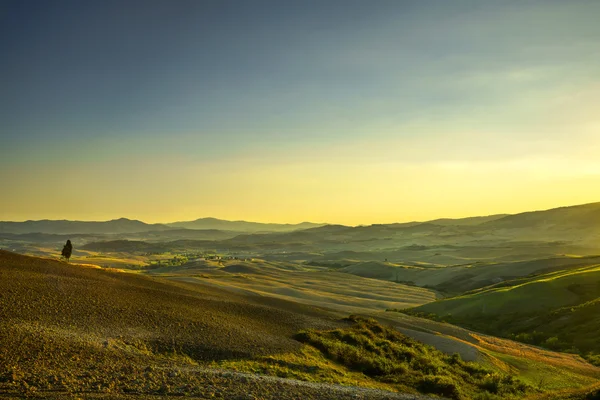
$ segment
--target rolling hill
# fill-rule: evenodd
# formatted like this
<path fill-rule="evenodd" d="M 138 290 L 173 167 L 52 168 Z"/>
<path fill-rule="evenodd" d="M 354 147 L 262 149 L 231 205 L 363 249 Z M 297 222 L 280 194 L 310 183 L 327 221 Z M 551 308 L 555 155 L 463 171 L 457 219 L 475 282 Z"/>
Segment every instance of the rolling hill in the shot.
<path fill-rule="evenodd" d="M 253 250 L 259 254 L 267 251 L 271 254 L 292 252 L 321 253 L 321 259 L 332 260 L 341 256 L 337 253 L 348 252 L 363 253 L 358 259 L 363 261 L 388 260 L 399 263 L 410 261 L 419 261 L 442 265 L 468 264 L 477 261 L 522 261 L 565 254 L 587 255 L 600 253 L 600 226 L 594 216 L 600 211 L 600 203 L 505 216 L 500 215 L 452 220 L 445 219 L 419 223 L 381 224 L 358 226 L 328 225 L 290 232 L 262 233 L 247 234 L 224 240 L 215 245 L 219 248 Z"/>
<path fill-rule="evenodd" d="M 31 233 L 62 234 L 117 234 L 132 233 L 155 230 L 167 230 L 172 228 L 162 224 L 147 224 L 141 221 L 124 218 L 101 222 L 95 221 L 79 221 L 57 220 L 42 220 L 36 221 L 14 222 L 0 221 L 0 233 L 24 234 Z"/>
<path fill-rule="evenodd" d="M 150 224 L 124 219 L 102 222 L 48 221 L 0 222 L 0 241 L 6 241 L 4 248 L 19 249 L 28 247 L 13 244 L 17 242 L 26 243 L 58 242 L 58 237 L 40 236 L 44 234 L 65 235 L 80 235 L 80 244 L 103 240 L 135 240 L 157 242 L 175 242 L 181 239 L 211 241 L 210 249 L 233 252 L 242 252 L 271 258 L 301 261 L 317 261 L 347 258 L 344 253 L 353 252 L 358 261 L 388 261 L 396 263 L 427 263 L 432 265 L 447 266 L 480 262 L 522 261 L 566 254 L 588 255 L 600 253 L 600 203 L 583 205 L 510 215 L 498 215 L 458 219 L 439 219 L 435 221 L 386 224 L 364 226 L 322 225 L 309 223 L 295 224 L 265 224 L 241 221 L 225 221 L 207 217 L 195 221 L 167 224 Z"/>
<path fill-rule="evenodd" d="M 433 290 L 389 282 L 384 282 L 308 266 L 282 262 L 273 262 L 257 259 L 251 261 L 227 260 L 213 261 L 209 260 L 195 261 L 179 266 L 170 266 L 148 270 L 146 273 L 152 276 L 160 276 L 173 280 L 213 286 L 245 293 L 252 293 L 262 296 L 268 296 L 339 311 L 344 314 L 377 312 L 390 308 L 404 308 L 423 304 L 435 300 L 437 295 Z"/>
<path fill-rule="evenodd" d="M 600 202 L 580 205 L 555 208 L 547 210 L 539 211 L 525 212 L 512 215 L 508 215 L 498 219 L 484 222 L 483 226 L 487 228 L 520 229 L 533 229 L 559 227 L 600 227 Z"/>
<path fill-rule="evenodd" d="M 190 229 L 206 229 L 223 230 L 243 232 L 282 232 L 298 230 L 311 228 L 324 225 L 315 223 L 307 222 L 296 224 L 286 224 L 264 223 L 241 221 L 231 221 L 214 218 L 200 218 L 193 221 L 185 221 L 170 223 L 166 224 L 169 226 Z"/>
<path fill-rule="evenodd" d="M 405 264 L 378 261 L 346 262 L 339 271 L 355 275 L 389 281 L 407 282 L 417 286 L 432 288 L 450 295 L 455 295 L 480 288 L 496 285 L 519 278 L 556 271 L 563 271 L 597 265 L 600 261 L 600 256 L 557 256 L 553 257 L 511 262 L 472 262 L 460 265 L 450 266 L 443 266 L 429 265 L 425 263 Z"/>
<path fill-rule="evenodd" d="M 597 340 L 597 333 L 600 328 L 600 263 L 582 267 L 576 264 L 567 269 L 561 269 L 500 283 L 472 291 L 462 295 L 433 302 L 410 310 L 410 314 L 434 316 L 450 322 L 492 334 L 508 337 L 558 350 L 567 350 L 589 355 L 589 359 L 600 364 L 595 355 L 600 353 L 600 344 Z"/>
<path fill-rule="evenodd" d="M 324 225 L 307 222 L 296 224 L 285 224 L 263 223 L 240 221 L 230 221 L 213 218 L 203 218 L 193 221 L 162 224 L 150 224 L 140 221 L 123 218 L 106 221 L 85 221 L 51 220 L 26 221 L 22 222 L 0 221 L 0 233 L 19 234 L 37 233 L 54 234 L 125 234 L 155 231 L 179 230 L 179 232 L 189 235 L 194 235 L 193 231 L 231 231 L 239 233 L 246 232 L 284 232 L 311 228 Z"/>
<path fill-rule="evenodd" d="M 89 265 L 77 265 L 0 251 L 0 396 L 58 398 L 78 396 L 115 399 L 184 396 L 196 398 L 333 399 L 429 399 L 416 393 L 431 393 L 461 400 L 481 395 L 485 398 L 521 398 L 543 392 L 533 385 L 537 375 L 553 382 L 543 391 L 586 387 L 596 380 L 599 371 L 572 356 L 547 353 L 523 346 L 520 355 L 504 354 L 509 349 L 503 341 L 472 334 L 446 324 L 428 323 L 417 318 L 403 316 L 397 323 L 419 329 L 405 332 L 446 346 L 456 344 L 481 350 L 489 360 L 486 365 L 463 360 L 447 351 L 443 353 L 416 341 L 387 325 L 360 317 L 340 318 L 340 312 L 268 296 L 268 290 L 259 296 L 232 289 L 232 285 L 210 285 L 219 275 L 273 287 L 278 276 L 285 270 L 310 286 L 316 283 L 317 275 L 303 274 L 299 266 L 244 263 L 212 266 L 220 273 L 189 283 L 175 275 L 199 278 L 198 272 L 184 267 L 163 270 L 160 277 L 118 272 Z M 473 344 L 449 338 L 439 339 L 425 332 L 438 325 L 446 333 L 455 331 Z M 517 379 L 518 365 L 527 360 L 529 368 L 543 368 Z M 415 289 L 416 301 L 428 294 L 422 289 Z M 405 294 L 412 289 L 397 285 L 399 292 Z M 394 315 L 382 320 L 397 321 Z M 302 379 L 307 382 L 273 377 Z M 546 359 L 550 367 L 541 366 Z M 257 372 L 272 376 L 256 376 Z M 394 393 L 399 390 L 412 394 Z M 331 273 L 322 271 L 324 277 Z"/>
<path fill-rule="evenodd" d="M 214 288 L 159 280 L 133 274 L 126 274 L 0 251 L 0 395 L 57 398 L 67 395 L 104 396 L 129 399 L 128 395 L 184 395 L 205 398 L 244 398 L 250 394 L 264 398 L 352 398 L 357 393 L 331 386 L 327 388 L 300 384 L 283 380 L 258 380 L 253 376 L 208 369 L 202 366 L 204 362 L 234 359 L 248 359 L 298 351 L 302 345 L 292 337 L 301 329 L 326 329 L 348 326 L 323 310 L 271 298 L 245 296 Z M 360 391 L 368 399 L 396 398 L 392 392 Z"/>

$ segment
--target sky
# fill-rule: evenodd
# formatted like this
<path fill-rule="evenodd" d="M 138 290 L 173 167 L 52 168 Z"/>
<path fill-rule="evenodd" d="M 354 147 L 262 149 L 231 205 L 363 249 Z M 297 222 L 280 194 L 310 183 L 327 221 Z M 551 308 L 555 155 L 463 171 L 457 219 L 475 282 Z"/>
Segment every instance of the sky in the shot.
<path fill-rule="evenodd" d="M 72 1 L 0 0 L 0 220 L 55 219 L 104 220 L 124 217 L 151 222 L 191 220 L 202 217 L 288 223 L 307 221 L 356 225 L 518 212 L 600 201 L 600 6 L 597 0 L 544 1 L 342 0 L 136 0 Z"/>

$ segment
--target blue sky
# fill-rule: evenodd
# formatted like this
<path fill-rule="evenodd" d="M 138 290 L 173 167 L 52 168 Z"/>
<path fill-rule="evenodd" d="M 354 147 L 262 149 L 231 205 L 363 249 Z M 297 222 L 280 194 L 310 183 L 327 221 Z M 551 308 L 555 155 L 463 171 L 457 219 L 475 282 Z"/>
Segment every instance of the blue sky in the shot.
<path fill-rule="evenodd" d="M 600 120 L 595 109 L 600 99 L 600 2 L 594 1 L 252 1 L 24 1 L 0 1 L 0 74 L 3 89 L 0 93 L 0 175 L 10 194 L 0 201 L 0 219 L 130 217 L 156 221 L 208 216 L 292 222 L 307 219 L 347 223 L 388 222 L 442 216 L 515 211 L 599 199 L 600 191 L 589 187 L 600 172 L 595 150 L 600 150 Z M 420 196 L 443 184 L 450 193 L 441 201 L 422 204 L 405 200 L 407 190 Z M 69 194 L 47 183 L 68 173 L 74 183 Z M 557 178 L 581 182 L 566 194 L 556 192 Z M 153 199 L 153 194 L 173 185 L 179 188 L 169 198 Z M 34 188 L 45 189 L 46 201 L 30 201 Z M 232 187 L 244 188 L 247 199 L 233 200 Z M 481 197 L 480 190 L 521 195 Z M 81 204 L 79 211 L 65 211 L 64 204 Z M 475 196 L 477 208 L 464 203 Z M 489 171 L 485 177 L 474 176 L 475 171 Z"/>

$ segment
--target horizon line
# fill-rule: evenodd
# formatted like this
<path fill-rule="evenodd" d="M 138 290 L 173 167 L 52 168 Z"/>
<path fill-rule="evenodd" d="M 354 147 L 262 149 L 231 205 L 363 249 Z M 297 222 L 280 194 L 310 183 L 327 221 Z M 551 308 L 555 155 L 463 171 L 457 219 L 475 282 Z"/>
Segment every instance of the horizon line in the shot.
<path fill-rule="evenodd" d="M 379 225 L 406 224 L 409 223 L 422 223 L 445 219 L 454 220 L 472 218 L 497 216 L 500 215 L 504 216 L 515 215 L 526 213 L 547 211 L 564 208 L 588 206 L 595 204 L 600 204 L 600 201 L 593 202 L 553 207 L 549 208 L 523 211 L 515 213 L 494 213 L 483 215 L 474 215 L 458 217 L 440 217 L 424 220 L 420 220 L 398 221 L 386 223 L 356 224 L 357 225 L 323 222 L 304 221 L 296 223 L 288 222 L 266 222 L 243 220 L 231 220 L 214 217 L 200 217 L 195 219 L 169 222 L 146 222 L 140 219 L 124 217 L 103 220 L 57 219 L 50 219 L 46 218 L 40 219 L 30 219 L 17 221 L 5 220 L 0 220 L 0 223 L 15 223 L 38 222 L 46 221 L 51 222 L 68 222 L 101 223 L 125 220 L 136 222 L 140 222 L 149 225 L 167 225 L 172 224 L 193 222 L 204 219 L 212 219 L 227 222 L 237 222 L 270 225 L 299 225 L 303 224 L 328 225 L 338 225 L 352 227 Z"/>

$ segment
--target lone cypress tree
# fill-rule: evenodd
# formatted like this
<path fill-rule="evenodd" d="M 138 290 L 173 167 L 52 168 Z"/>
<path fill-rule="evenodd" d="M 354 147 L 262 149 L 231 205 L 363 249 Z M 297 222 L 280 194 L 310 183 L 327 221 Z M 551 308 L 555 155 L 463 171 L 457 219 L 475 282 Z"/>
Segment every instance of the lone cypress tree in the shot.
<path fill-rule="evenodd" d="M 67 261 L 68 263 L 71 256 L 73 247 L 70 240 L 67 240 L 67 241 L 62 250 L 62 255 Z"/>

